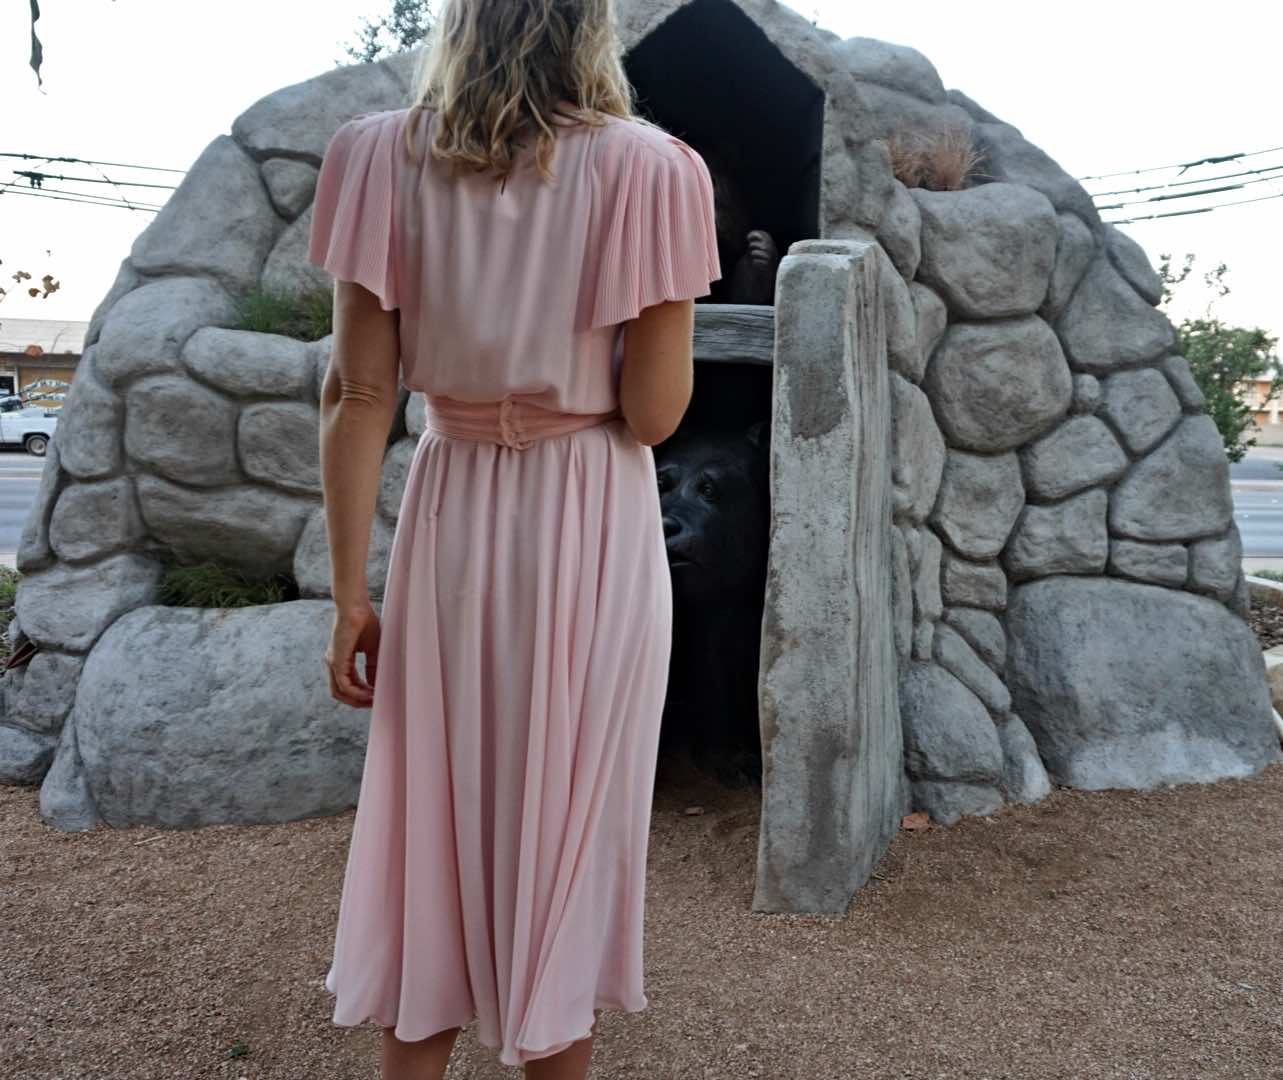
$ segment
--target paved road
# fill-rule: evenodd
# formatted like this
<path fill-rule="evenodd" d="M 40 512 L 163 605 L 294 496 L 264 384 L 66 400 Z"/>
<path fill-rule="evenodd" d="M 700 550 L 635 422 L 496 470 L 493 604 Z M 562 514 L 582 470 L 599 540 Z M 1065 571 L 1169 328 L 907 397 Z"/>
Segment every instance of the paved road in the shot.
<path fill-rule="evenodd" d="M 14 556 L 25 521 L 37 491 L 45 459 L 33 456 L 21 450 L 0 448 L 0 562 L 10 566 L 14 565 Z"/>
<path fill-rule="evenodd" d="M 1241 461 L 1231 465 L 1235 514 L 1243 541 L 1245 557 L 1283 559 L 1283 447 L 1252 448 Z M 23 452 L 0 447 L 0 562 L 11 566 L 25 520 L 36 493 L 44 460 Z"/>

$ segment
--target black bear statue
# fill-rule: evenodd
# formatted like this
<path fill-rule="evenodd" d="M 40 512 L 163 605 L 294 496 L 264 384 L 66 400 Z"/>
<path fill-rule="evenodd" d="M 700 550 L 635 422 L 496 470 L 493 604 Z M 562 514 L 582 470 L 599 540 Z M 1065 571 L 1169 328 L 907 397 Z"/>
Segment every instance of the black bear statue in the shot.
<path fill-rule="evenodd" d="M 685 752 L 696 767 L 712 774 L 730 788 L 761 783 L 761 751 L 757 689 L 769 532 L 769 423 L 763 419 L 738 432 L 699 428 L 680 429 L 654 451 L 674 604 L 672 656 L 660 737 L 661 752 Z"/>

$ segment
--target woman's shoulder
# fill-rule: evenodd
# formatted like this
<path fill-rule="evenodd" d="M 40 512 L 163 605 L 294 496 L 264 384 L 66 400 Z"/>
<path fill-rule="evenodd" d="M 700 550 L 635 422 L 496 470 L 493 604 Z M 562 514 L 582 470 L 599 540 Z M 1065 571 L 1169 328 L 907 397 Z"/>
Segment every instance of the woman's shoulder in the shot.
<path fill-rule="evenodd" d="M 658 153 L 670 156 L 690 148 L 685 142 L 665 129 L 634 117 L 625 117 L 607 114 L 604 134 L 619 145 L 633 147 L 644 146 Z"/>

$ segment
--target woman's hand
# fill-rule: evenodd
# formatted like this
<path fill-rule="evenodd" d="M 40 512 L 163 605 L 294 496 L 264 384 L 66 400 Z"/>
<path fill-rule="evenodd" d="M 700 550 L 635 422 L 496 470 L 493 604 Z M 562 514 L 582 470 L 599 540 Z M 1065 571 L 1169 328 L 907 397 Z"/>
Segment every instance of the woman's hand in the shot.
<path fill-rule="evenodd" d="M 369 602 L 364 607 L 353 611 L 340 611 L 336 609 L 331 641 L 325 653 L 325 661 L 329 676 L 331 694 L 336 700 L 355 707 L 372 707 L 377 661 L 377 655 L 381 631 L 379 617 Z M 356 657 L 358 653 L 364 654 L 366 678 L 362 679 L 357 670 Z"/>

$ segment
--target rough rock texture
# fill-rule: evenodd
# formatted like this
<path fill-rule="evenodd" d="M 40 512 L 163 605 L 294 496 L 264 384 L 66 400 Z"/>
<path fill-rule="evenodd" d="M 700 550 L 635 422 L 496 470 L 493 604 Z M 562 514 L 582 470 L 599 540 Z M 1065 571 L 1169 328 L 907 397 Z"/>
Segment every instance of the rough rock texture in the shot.
<path fill-rule="evenodd" d="M 1056 325 L 1069 360 L 1074 369 L 1104 375 L 1116 368 L 1155 361 L 1175 344 L 1175 331 L 1166 317 L 1149 305 L 1115 269 L 1105 256 L 1098 254 Z"/>
<path fill-rule="evenodd" d="M 1050 774 L 1058 782 L 1081 788 L 1138 787 L 1249 775 L 1282 758 L 1267 691 L 1261 652 L 1249 627 L 1214 599 L 1158 586 L 1104 578 L 1051 577 L 1014 588 L 1007 613 L 1008 647 L 1007 675 L 1015 710 L 1028 725 Z"/>
<path fill-rule="evenodd" d="M 1005 665 L 1006 644 L 1005 633 L 1000 620 L 991 612 L 983 609 L 957 606 L 949 606 L 943 613 L 944 620 L 965 639 L 982 659 L 992 668 L 1001 674 Z"/>
<path fill-rule="evenodd" d="M 1176 587 L 1183 585 L 1188 575 L 1189 552 L 1185 545 L 1177 543 L 1149 543 L 1115 538 L 1111 541 L 1108 568 L 1110 573 L 1151 583 Z"/>
<path fill-rule="evenodd" d="M 1119 432 L 1127 449 L 1134 455 L 1144 454 L 1169 432 L 1181 416 L 1181 404 L 1166 377 L 1157 368 L 1142 368 L 1115 373 L 1104 380 L 1101 412 Z"/>
<path fill-rule="evenodd" d="M 1054 266 L 1040 313 L 1045 318 L 1053 320 L 1059 317 L 1090 264 L 1096 250 L 1096 240 L 1090 228 L 1074 213 L 1060 213 L 1057 219 L 1057 240 Z"/>
<path fill-rule="evenodd" d="M 1056 257 L 1057 227 L 1056 211 L 1045 197 L 1030 188 L 996 182 L 958 192 L 937 192 L 915 189 L 911 192 L 921 213 L 921 264 L 918 276 L 937 290 L 961 317 L 979 319 L 1026 315 L 1035 312 L 1044 302 Z"/>
<path fill-rule="evenodd" d="M 332 623 L 332 605 L 322 601 L 295 601 L 237 609 L 196 609 L 144 606 L 119 617 L 86 660 L 79 692 L 95 706 L 75 712 L 76 740 L 89 790 L 103 820 L 115 827 L 142 824 L 181 828 L 220 823 L 281 821 L 338 812 L 356 803 L 369 713 L 334 701 L 319 671 Z"/>
<path fill-rule="evenodd" d="M 1110 482 L 1123 474 L 1129 463 L 1128 457 L 1109 428 L 1096 416 L 1081 415 L 1070 418 L 1048 434 L 1024 447 L 1020 453 L 1026 489 L 1031 498 L 1058 499 L 1092 485 Z"/>
<path fill-rule="evenodd" d="M 1072 379 L 1058 340 L 1047 323 L 1033 315 L 1024 318 L 978 323 L 955 323 L 949 327 L 929 363 L 923 380 L 949 444 L 969 450 L 996 451 L 1012 448 L 1049 429 L 1067 411 L 1072 397 Z"/>
<path fill-rule="evenodd" d="M 1140 540 L 1163 541 L 1197 538 L 1221 533 L 1231 523 L 1233 513 L 1228 461 L 1221 436 L 1211 416 L 1202 414 L 1186 416 L 1171 435 L 1157 449 L 1135 464 L 1111 492 L 1109 520 L 1110 533 Z"/>
<path fill-rule="evenodd" d="M 982 661 L 966 640 L 948 625 L 939 623 L 935 628 L 933 652 L 936 662 L 951 673 L 978 697 L 995 715 L 1006 711 L 1010 705 L 1010 697 L 1006 686 L 988 665 Z"/>
<path fill-rule="evenodd" d="M 959 557 L 946 550 L 942 555 L 941 576 L 943 598 L 948 605 L 971 606 L 997 611 L 1004 610 L 1007 600 L 1007 582 L 1006 575 L 996 562 L 978 562 Z"/>
<path fill-rule="evenodd" d="M 975 454 L 951 449 L 947 456 L 938 499 L 930 521 L 956 551 L 975 560 L 995 556 L 1001 551 L 1024 503 L 1024 494 L 1018 457 L 1014 452 L 992 455 Z"/>
<path fill-rule="evenodd" d="M 1009 713 L 997 726 L 1004 759 L 1003 775 L 999 786 L 1006 800 L 1029 804 L 1039 802 L 1051 792 L 1051 783 L 1040 757 L 1036 743 L 1023 721 L 1017 715 Z"/>
<path fill-rule="evenodd" d="M 1104 571 L 1109 553 L 1109 539 L 1107 525 L 1108 496 L 1102 488 L 1093 488 L 1050 505 L 1028 505 L 1021 517 L 1004 552 L 1004 563 L 1011 578 L 1017 580 L 1059 573 L 1100 573 Z"/>
<path fill-rule="evenodd" d="M 916 780 L 926 779 L 995 782 L 1001 777 L 1003 763 L 1002 752 L 996 729 L 980 699 L 957 678 L 936 664 L 913 664 L 900 682 L 900 706 L 905 735 L 905 763 L 910 776 Z"/>
<path fill-rule="evenodd" d="M 920 382 L 931 356 L 944 334 L 948 319 L 947 307 L 935 292 L 918 282 L 914 282 L 909 289 L 914 308 L 918 350 L 912 368 L 900 372 L 914 382 Z"/>
<path fill-rule="evenodd" d="M 762 632 L 759 691 L 764 767 L 759 858 L 753 905 L 755 910 L 844 910 L 895 834 L 905 804 L 902 735 L 897 703 L 898 667 L 892 622 L 891 397 L 880 289 L 885 258 L 873 244 L 855 241 L 815 241 L 793 245 L 781 265 L 777 282 L 776 341 L 770 470 L 773 519 Z M 848 477 L 851 499 L 827 498 L 827 477 Z"/>
<path fill-rule="evenodd" d="M 936 424 L 929 399 L 924 392 L 893 371 L 890 376 L 894 451 L 892 478 L 897 516 L 915 524 L 925 521 L 935 503 L 945 463 L 946 451 L 944 439 Z"/>

